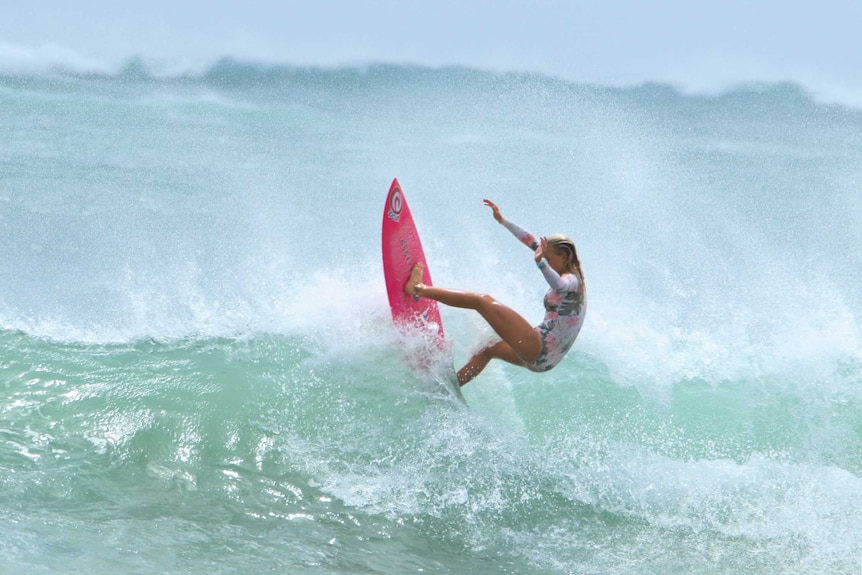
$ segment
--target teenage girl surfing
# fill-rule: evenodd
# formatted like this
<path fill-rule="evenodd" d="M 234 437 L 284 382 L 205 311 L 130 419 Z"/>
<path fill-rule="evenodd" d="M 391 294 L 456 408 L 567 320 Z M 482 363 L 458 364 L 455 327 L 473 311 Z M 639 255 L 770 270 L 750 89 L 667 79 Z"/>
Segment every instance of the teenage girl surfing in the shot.
<path fill-rule="evenodd" d="M 495 358 L 538 372 L 548 371 L 557 365 L 572 346 L 580 331 L 586 311 L 586 291 L 583 275 L 574 242 L 567 236 L 556 234 L 539 239 L 503 217 L 497 205 L 485 198 L 484 204 L 492 209 L 493 217 L 523 243 L 533 251 L 534 261 L 550 287 L 544 298 L 545 316 L 541 323 L 533 328 L 522 315 L 488 295 L 455 289 L 427 286 L 422 283 L 423 264 L 416 264 L 404 290 L 415 297 L 425 297 L 453 307 L 477 310 L 502 340 L 490 342 L 474 355 L 457 373 L 459 383 L 463 386 L 475 377 Z"/>

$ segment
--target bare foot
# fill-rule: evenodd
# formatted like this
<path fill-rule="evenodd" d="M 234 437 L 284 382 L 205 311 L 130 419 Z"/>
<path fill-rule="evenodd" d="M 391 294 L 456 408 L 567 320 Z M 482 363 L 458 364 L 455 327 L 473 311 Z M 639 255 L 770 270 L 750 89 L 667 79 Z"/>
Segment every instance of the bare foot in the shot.
<path fill-rule="evenodd" d="M 422 287 L 422 279 L 424 271 L 424 265 L 418 262 L 413 268 L 409 279 L 404 286 L 404 291 L 408 294 L 412 295 L 417 302 L 419 298 L 418 290 Z"/>

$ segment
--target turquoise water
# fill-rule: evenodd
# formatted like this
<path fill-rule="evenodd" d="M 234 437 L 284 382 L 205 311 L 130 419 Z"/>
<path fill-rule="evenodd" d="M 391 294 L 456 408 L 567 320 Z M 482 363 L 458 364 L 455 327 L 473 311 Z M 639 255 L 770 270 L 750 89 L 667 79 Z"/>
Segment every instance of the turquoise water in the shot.
<path fill-rule="evenodd" d="M 683 94 L 661 84 L 622 89 L 572 84 L 541 76 L 383 66 L 332 70 L 273 67 L 222 61 L 198 76 L 151 77 L 139 63 L 116 75 L 0 75 L 0 571 L 11 573 L 854 573 L 862 560 L 862 307 L 862 111 L 818 103 L 794 85 L 746 86 L 713 96 Z M 489 292 L 538 322 L 545 285 L 523 247 L 493 221 L 481 198 L 497 201 L 505 215 L 537 234 L 568 233 L 577 241 L 591 297 L 586 324 L 574 349 L 558 368 L 542 376 L 495 363 L 464 390 L 466 405 L 450 398 L 433 377 L 411 374 L 399 339 L 391 328 L 379 252 L 382 204 L 393 176 L 403 183 L 438 284 Z M 490 333 L 478 318 L 462 310 L 441 310 L 452 348 L 440 362 L 459 366 Z"/>

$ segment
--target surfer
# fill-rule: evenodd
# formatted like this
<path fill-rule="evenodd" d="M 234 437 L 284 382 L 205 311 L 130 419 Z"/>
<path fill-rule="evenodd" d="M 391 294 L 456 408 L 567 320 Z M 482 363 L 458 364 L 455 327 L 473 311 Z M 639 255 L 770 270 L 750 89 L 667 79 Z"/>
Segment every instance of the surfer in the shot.
<path fill-rule="evenodd" d="M 418 263 L 413 269 L 404 289 L 409 294 L 432 299 L 449 306 L 477 310 L 503 341 L 490 342 L 474 355 L 457 373 L 459 382 L 463 386 L 474 378 L 495 358 L 538 372 L 548 371 L 557 365 L 572 346 L 581 328 L 586 310 L 586 288 L 575 245 L 571 239 L 561 234 L 538 238 L 503 217 L 497 205 L 485 198 L 484 204 L 492 209 L 494 218 L 534 252 L 534 260 L 551 288 L 544 296 L 545 317 L 538 326 L 532 327 L 526 319 L 512 309 L 486 294 L 426 285 L 422 283 L 423 265 Z"/>

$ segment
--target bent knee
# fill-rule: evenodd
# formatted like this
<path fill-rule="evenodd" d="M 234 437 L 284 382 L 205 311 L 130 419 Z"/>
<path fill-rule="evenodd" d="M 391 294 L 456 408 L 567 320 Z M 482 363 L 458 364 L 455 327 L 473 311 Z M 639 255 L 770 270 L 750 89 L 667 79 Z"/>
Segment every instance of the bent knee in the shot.
<path fill-rule="evenodd" d="M 477 354 L 489 361 L 493 359 L 500 359 L 515 365 L 527 365 L 527 362 L 518 354 L 513 350 L 511 346 L 503 341 L 490 344 L 481 349 Z"/>
<path fill-rule="evenodd" d="M 488 360 L 499 358 L 498 345 L 491 345 L 487 345 L 479 350 L 476 354 L 477 355 Z"/>

